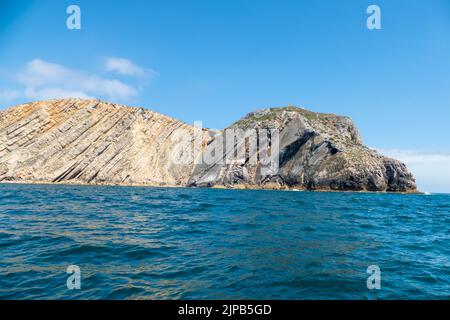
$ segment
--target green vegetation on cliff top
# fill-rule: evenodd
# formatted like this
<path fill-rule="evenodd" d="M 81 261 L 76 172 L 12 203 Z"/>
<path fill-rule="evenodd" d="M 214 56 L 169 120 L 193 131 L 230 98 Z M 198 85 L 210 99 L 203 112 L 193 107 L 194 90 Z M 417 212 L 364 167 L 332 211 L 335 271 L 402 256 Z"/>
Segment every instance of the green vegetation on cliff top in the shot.
<path fill-rule="evenodd" d="M 280 107 L 276 107 L 264 109 L 249 113 L 243 118 L 233 124 L 248 124 L 254 121 L 262 121 L 271 120 L 279 114 L 284 111 L 291 112 L 295 112 L 301 114 L 305 118 L 309 120 L 335 120 L 346 117 L 339 116 L 334 114 L 329 114 L 313 112 L 308 110 L 290 105 L 291 106 Z"/>

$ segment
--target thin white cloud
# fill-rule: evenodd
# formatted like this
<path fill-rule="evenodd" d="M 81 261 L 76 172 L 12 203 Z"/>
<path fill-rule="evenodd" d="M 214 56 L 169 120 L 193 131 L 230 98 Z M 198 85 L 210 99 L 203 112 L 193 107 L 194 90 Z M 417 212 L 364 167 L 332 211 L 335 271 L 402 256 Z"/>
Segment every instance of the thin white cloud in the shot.
<path fill-rule="evenodd" d="M 129 59 L 114 57 L 110 57 L 105 60 L 104 70 L 107 72 L 112 72 L 124 76 L 130 76 L 139 78 L 141 80 L 147 80 L 144 82 L 148 83 L 148 81 L 159 75 L 158 72 L 152 69 L 144 68 L 139 66 L 130 60 Z"/>
<path fill-rule="evenodd" d="M 28 101 L 33 100 L 43 100 L 55 98 L 94 98 L 110 100 L 115 102 L 124 103 L 137 103 L 139 94 L 150 82 L 154 76 L 159 75 L 156 71 L 140 67 L 129 60 L 121 58 L 109 58 L 105 60 L 105 70 L 116 73 L 115 77 L 111 75 L 109 77 L 102 75 L 84 72 L 59 64 L 37 59 L 31 60 L 18 72 L 6 72 L 0 68 L 0 78 L 6 79 L 8 84 L 10 84 L 9 88 L 0 90 L 0 104 L 20 103 L 24 100 Z M 128 78 L 125 82 L 122 78 L 124 75 L 136 77 L 134 79 Z"/>
<path fill-rule="evenodd" d="M 17 90 L 2 90 L 4 91 L 0 91 L 0 103 L 7 103 L 16 99 L 20 97 L 21 96 L 21 92 Z"/>
<path fill-rule="evenodd" d="M 28 88 L 24 92 L 24 96 L 31 100 L 39 100 L 58 99 L 74 97 L 78 98 L 89 99 L 94 99 L 82 91 L 73 90 L 69 90 L 58 88 L 44 88 L 40 89 Z"/>
<path fill-rule="evenodd" d="M 17 75 L 17 80 L 22 84 L 31 87 L 37 87 L 52 84 L 58 83 L 62 80 L 65 82 L 72 79 L 81 77 L 76 71 L 74 71 L 69 69 L 61 65 L 56 64 L 47 62 L 39 59 L 35 59 L 28 62 L 24 70 Z"/>
<path fill-rule="evenodd" d="M 382 154 L 399 160 L 405 163 L 409 169 L 415 176 L 419 190 L 427 192 L 441 192 L 450 193 L 450 152 L 427 152 L 410 150 L 392 149 L 376 149 Z"/>
<path fill-rule="evenodd" d="M 107 79 L 94 74 L 89 74 L 68 68 L 62 65 L 48 62 L 38 59 L 34 59 L 27 64 L 24 70 L 17 75 L 18 82 L 25 87 L 23 91 L 25 97 L 32 99 L 40 99 L 59 98 L 78 97 L 82 98 L 89 97 L 104 97 L 110 99 L 124 101 L 128 101 L 135 98 L 139 91 L 134 87 L 116 79 Z"/>
<path fill-rule="evenodd" d="M 106 59 L 105 64 L 105 70 L 109 72 L 114 72 L 118 73 L 122 75 L 133 76 L 143 76 L 146 72 L 147 71 L 143 68 L 138 66 L 130 60 L 122 58 L 111 57 Z"/>

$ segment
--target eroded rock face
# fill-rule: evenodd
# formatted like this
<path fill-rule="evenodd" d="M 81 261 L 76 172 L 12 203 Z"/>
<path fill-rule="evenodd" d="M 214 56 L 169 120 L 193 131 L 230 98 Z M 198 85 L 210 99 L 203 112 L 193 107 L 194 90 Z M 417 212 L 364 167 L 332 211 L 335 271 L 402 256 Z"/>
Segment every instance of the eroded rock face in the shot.
<path fill-rule="evenodd" d="M 385 157 L 363 145 L 356 127 L 349 118 L 310 112 L 306 110 L 292 107 L 268 109 L 249 114 L 228 128 L 235 131 L 252 132 L 255 145 L 263 146 L 263 132 L 277 132 L 277 139 L 276 170 L 264 170 L 267 164 L 262 161 L 261 150 L 252 148 L 251 138 L 241 140 L 242 154 L 233 158 L 227 148 L 227 137 L 223 132 L 198 129 L 174 119 L 145 109 L 127 107 L 95 100 L 61 99 L 25 104 L 0 112 L 0 182 L 50 182 L 168 186 L 214 186 L 260 188 L 299 188 L 311 190 L 353 190 L 410 192 L 416 190 L 415 181 L 403 163 Z M 202 161 L 213 154 L 221 160 L 229 158 L 233 161 Z M 218 157 L 218 145 L 224 146 L 224 156 Z M 238 140 L 231 142 L 228 136 L 228 142 L 238 148 Z M 275 150 L 273 141 L 268 144 L 270 150 Z"/>
<path fill-rule="evenodd" d="M 168 186 L 185 185 L 192 171 L 192 163 L 177 165 L 167 159 L 183 155 L 176 137 L 177 132 L 193 133 L 193 128 L 181 122 L 157 113 L 138 108 L 125 107 L 99 101 L 70 99 L 39 102 L 18 106 L 5 111 L 0 123 L 0 181 L 63 182 L 106 184 L 145 184 L 159 186 Z"/>
<path fill-rule="evenodd" d="M 206 186 L 214 185 L 235 186 L 260 186 L 274 188 L 281 188 L 285 187 L 312 190 L 392 191 L 409 192 L 416 190 L 415 180 L 404 164 L 396 160 L 384 157 L 377 152 L 363 145 L 357 129 L 350 118 L 333 115 L 314 113 L 303 109 L 292 107 L 267 109 L 249 114 L 231 126 L 232 130 L 241 129 L 245 131 L 253 129 L 260 130 L 278 129 L 279 133 L 279 144 L 278 171 L 272 174 L 262 175 L 260 162 L 250 164 L 248 160 L 251 156 L 246 145 L 246 157 L 243 161 L 213 166 L 197 165 L 189 181 L 191 185 Z"/>

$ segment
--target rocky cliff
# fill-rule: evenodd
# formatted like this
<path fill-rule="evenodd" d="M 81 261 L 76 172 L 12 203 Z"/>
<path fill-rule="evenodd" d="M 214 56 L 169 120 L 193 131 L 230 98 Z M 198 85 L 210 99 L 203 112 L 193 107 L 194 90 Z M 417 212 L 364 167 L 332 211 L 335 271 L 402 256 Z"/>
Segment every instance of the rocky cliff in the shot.
<path fill-rule="evenodd" d="M 174 151 L 174 133 L 178 130 L 193 132 L 193 128 L 181 122 L 157 113 L 138 108 L 126 107 L 99 101 L 71 99 L 46 101 L 21 105 L 3 112 L 0 119 L 0 181 L 55 182 L 126 184 L 170 185 L 186 185 L 192 170 L 192 163 L 176 165 L 169 161 Z"/>
<path fill-rule="evenodd" d="M 246 131 L 255 129 L 260 133 L 262 128 L 264 133 L 275 128 L 279 133 L 278 160 L 276 173 L 263 175 L 259 173 L 262 165 L 258 162 L 251 164 L 247 161 L 238 161 L 229 164 L 212 166 L 197 165 L 190 180 L 190 184 L 203 186 L 207 185 L 242 186 L 261 185 L 277 188 L 285 186 L 302 189 L 315 190 L 338 190 L 407 192 L 416 190 L 415 180 L 404 164 L 396 160 L 384 157 L 377 152 L 363 145 L 358 131 L 350 118 L 328 114 L 315 113 L 300 108 L 287 107 L 267 109 L 252 113 L 230 126 L 228 129 Z M 248 145 L 245 151 L 248 155 Z"/>
<path fill-rule="evenodd" d="M 145 109 L 127 107 L 95 100 L 65 99 L 24 104 L 0 112 L 0 182 L 50 182 L 168 186 L 213 186 L 255 188 L 294 188 L 312 190 L 350 190 L 411 192 L 416 190 L 415 182 L 405 165 L 396 160 L 385 157 L 363 145 L 356 127 L 349 118 L 334 115 L 314 113 L 303 109 L 292 107 L 268 109 L 249 114 L 223 131 L 214 131 L 194 127 L 171 118 Z"/>

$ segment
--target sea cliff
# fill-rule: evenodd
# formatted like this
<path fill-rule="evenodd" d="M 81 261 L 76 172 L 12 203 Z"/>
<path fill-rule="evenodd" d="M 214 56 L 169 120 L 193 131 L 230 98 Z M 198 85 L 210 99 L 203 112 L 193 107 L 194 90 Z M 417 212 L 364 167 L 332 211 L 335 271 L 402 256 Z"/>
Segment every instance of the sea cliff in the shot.
<path fill-rule="evenodd" d="M 123 106 L 96 100 L 70 99 L 60 99 L 23 104 L 0 112 L 0 182 L 107 184 L 132 185 L 218 187 L 353 191 L 416 192 L 415 180 L 404 164 L 394 159 L 385 157 L 364 145 L 356 127 L 350 118 L 331 114 L 322 114 L 291 106 L 287 107 L 266 109 L 251 113 L 223 130 L 211 130 L 195 127 L 161 114 L 146 109 Z M 261 150 L 265 144 L 268 150 Z M 270 159 L 266 162 L 264 155 Z"/>

